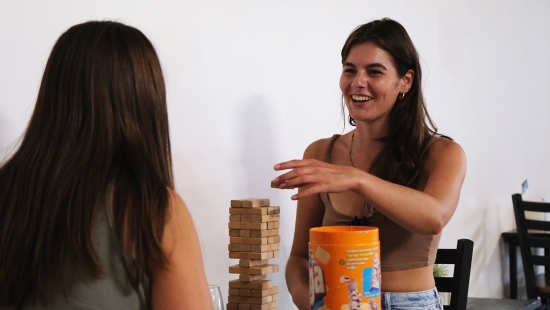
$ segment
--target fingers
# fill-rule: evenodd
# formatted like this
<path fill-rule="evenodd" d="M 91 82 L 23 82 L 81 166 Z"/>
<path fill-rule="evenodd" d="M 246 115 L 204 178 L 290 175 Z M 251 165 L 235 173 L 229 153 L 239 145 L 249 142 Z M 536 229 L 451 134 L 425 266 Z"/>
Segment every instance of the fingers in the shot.
<path fill-rule="evenodd" d="M 315 160 L 307 159 L 303 160 L 292 160 L 285 162 L 279 163 L 274 166 L 274 170 L 278 171 L 282 170 L 298 168 L 299 167 L 303 167 L 314 164 L 318 161 Z"/>

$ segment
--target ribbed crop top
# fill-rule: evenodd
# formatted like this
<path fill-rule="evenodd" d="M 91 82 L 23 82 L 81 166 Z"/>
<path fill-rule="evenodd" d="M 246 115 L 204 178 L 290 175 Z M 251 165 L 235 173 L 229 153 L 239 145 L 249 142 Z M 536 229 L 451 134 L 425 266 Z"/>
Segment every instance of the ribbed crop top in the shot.
<path fill-rule="evenodd" d="M 441 234 L 433 235 L 426 235 L 414 233 L 400 226 L 379 212 L 375 212 L 375 214 L 368 218 L 368 225 L 378 227 L 379 231 L 381 258 L 381 266 L 382 272 L 410 269 L 424 267 L 434 263 L 436 254 L 440 239 Z M 349 225 L 356 218 L 338 212 L 333 208 L 328 193 L 321 193 L 320 195 L 325 207 L 325 211 L 323 221 L 323 226 Z M 331 161 L 330 156 L 334 143 L 340 135 L 334 135 L 328 144 L 325 155 L 325 162 L 330 163 Z"/>

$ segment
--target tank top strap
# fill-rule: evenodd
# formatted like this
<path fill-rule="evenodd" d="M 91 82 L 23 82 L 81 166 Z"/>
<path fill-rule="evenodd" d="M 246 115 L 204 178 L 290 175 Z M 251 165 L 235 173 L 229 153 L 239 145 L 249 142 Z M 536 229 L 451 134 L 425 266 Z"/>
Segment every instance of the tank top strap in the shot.
<path fill-rule="evenodd" d="M 326 163 L 330 163 L 330 156 L 335 142 L 340 136 L 340 134 L 334 134 L 328 144 L 325 152 L 325 156 L 324 160 Z"/>

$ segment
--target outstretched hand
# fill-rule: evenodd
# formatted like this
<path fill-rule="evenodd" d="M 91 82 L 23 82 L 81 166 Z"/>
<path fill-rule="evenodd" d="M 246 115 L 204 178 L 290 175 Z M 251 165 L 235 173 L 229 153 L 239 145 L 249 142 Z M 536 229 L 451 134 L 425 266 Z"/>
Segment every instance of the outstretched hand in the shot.
<path fill-rule="evenodd" d="M 335 193 L 353 189 L 357 186 L 358 180 L 358 176 L 362 171 L 352 167 L 335 165 L 312 159 L 305 159 L 303 160 L 293 160 L 276 164 L 273 169 L 277 171 L 292 169 L 290 171 L 283 174 L 273 180 L 274 185 L 282 189 L 292 189 L 298 187 L 303 187 L 300 191 L 290 198 L 296 200 L 312 195 L 324 192 Z"/>

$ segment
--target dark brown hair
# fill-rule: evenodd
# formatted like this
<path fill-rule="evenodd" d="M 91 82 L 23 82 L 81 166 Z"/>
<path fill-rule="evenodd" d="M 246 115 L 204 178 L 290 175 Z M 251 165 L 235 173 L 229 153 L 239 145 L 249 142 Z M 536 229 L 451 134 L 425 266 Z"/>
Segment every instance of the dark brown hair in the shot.
<path fill-rule="evenodd" d="M 374 160 L 369 169 L 370 173 L 388 181 L 411 187 L 415 186 L 422 161 L 422 155 L 429 141 L 437 132 L 437 128 L 428 114 L 424 101 L 421 84 L 422 74 L 418 54 L 405 28 L 399 22 L 386 18 L 367 23 L 356 28 L 347 39 L 341 51 L 342 63 L 344 63 L 351 49 L 356 45 L 368 42 L 373 43 L 390 54 L 399 76 L 403 77 L 410 69 L 414 72 L 414 78 L 410 89 L 402 100 L 397 99 L 389 115 L 389 135 L 381 139 L 387 143 Z M 355 122 L 350 116 L 349 120 L 351 125 L 355 126 Z"/>
<path fill-rule="evenodd" d="M 125 255 L 125 264 L 131 280 L 136 287 L 147 263 L 167 264 L 161 244 L 168 207 L 168 188 L 173 188 L 170 145 L 164 80 L 158 58 L 152 45 L 140 30 L 115 22 L 93 21 L 73 26 L 60 36 L 53 49 L 47 63 L 33 114 L 18 150 L 0 169 L 0 307 L 20 307 L 27 298 L 44 300 L 47 285 L 53 283 L 65 293 L 75 272 L 97 277 L 102 274 L 102 267 L 93 244 L 93 226 L 99 207 L 104 200 L 108 186 L 113 188 L 113 208 L 114 224 L 121 245 L 129 255 Z"/>

